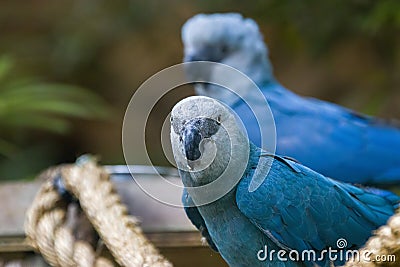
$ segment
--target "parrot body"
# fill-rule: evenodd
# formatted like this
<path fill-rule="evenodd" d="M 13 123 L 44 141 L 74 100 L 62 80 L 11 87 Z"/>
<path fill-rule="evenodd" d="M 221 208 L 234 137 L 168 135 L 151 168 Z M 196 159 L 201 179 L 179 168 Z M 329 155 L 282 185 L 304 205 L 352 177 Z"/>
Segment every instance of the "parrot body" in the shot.
<path fill-rule="evenodd" d="M 392 193 L 377 189 L 359 187 L 328 178 L 292 160 L 271 154 L 253 145 L 242 132 L 236 118 L 230 109 L 219 101 L 206 97 L 190 97 L 177 104 L 172 111 L 171 143 L 182 180 L 186 188 L 183 204 L 192 204 L 190 216 L 194 214 L 199 217 L 192 217 L 210 242 L 215 246 L 230 266 L 312 266 L 316 264 L 327 267 L 331 262 L 337 266 L 342 265 L 345 259 L 318 258 L 330 249 L 354 250 L 361 247 L 378 227 L 385 224 L 399 206 L 400 198 Z M 271 251 L 282 251 L 287 255 L 294 251 L 301 253 L 305 251 L 314 251 L 317 258 L 282 261 L 276 257 L 263 261 L 256 257 L 264 245 Z M 230 186 L 230 179 L 235 181 L 228 192 L 219 196 L 213 201 L 202 203 L 204 199 L 214 192 L 214 186 L 205 191 L 195 191 L 199 187 L 203 187 L 220 179 L 227 172 L 231 174 L 222 185 Z M 345 240 L 343 247 L 339 241 Z"/>
<path fill-rule="evenodd" d="M 274 118 L 276 130 L 276 154 L 294 158 L 306 166 L 326 176 L 342 181 L 366 185 L 386 186 L 399 184 L 400 176 L 400 130 L 398 126 L 377 118 L 363 115 L 335 104 L 311 98 L 302 97 L 290 91 L 283 86 L 274 78 L 271 65 L 268 58 L 268 50 L 256 23 L 252 20 L 235 13 L 197 15 L 187 21 L 182 29 L 182 38 L 184 45 L 184 62 L 199 61 L 212 61 L 228 65 L 235 68 L 248 76 L 258 86 L 268 103 Z M 215 98 L 229 105 L 237 114 L 243 122 L 250 140 L 258 146 L 262 145 L 260 133 L 266 125 L 259 126 L 250 107 L 254 110 L 269 110 L 265 102 L 260 100 L 260 93 L 255 91 L 254 87 L 237 89 L 246 96 L 247 102 L 223 87 L 211 84 L 196 84 L 195 89 L 197 94 Z M 189 77 L 196 77 L 196 68 L 192 68 L 188 73 Z M 211 68 L 209 75 L 211 79 L 215 75 L 224 75 L 219 72 L 214 74 Z M 231 80 L 232 87 L 240 83 L 239 76 L 237 81 Z"/>

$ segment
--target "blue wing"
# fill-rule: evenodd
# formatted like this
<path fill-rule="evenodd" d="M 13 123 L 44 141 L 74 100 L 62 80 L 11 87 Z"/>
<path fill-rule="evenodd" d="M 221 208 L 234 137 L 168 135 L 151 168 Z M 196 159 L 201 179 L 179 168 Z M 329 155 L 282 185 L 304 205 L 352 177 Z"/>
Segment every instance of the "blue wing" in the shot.
<path fill-rule="evenodd" d="M 327 176 L 343 181 L 354 183 L 377 185 L 392 184 L 400 184 L 400 130 L 397 126 L 372 117 L 363 116 L 352 111 L 334 104 L 310 98 L 303 98 L 287 90 L 277 83 L 270 83 L 260 88 L 267 99 L 274 116 L 277 134 L 277 144 L 276 153 L 282 155 L 293 157 L 305 165 Z M 232 106 L 244 123 L 251 141 L 260 147 L 260 136 L 257 122 L 246 104 L 240 101 Z M 259 101 L 254 96 L 252 107 L 259 105 Z"/>
<path fill-rule="evenodd" d="M 184 209 L 186 213 L 187 216 L 195 227 L 199 230 L 201 234 L 206 240 L 209 245 L 214 251 L 218 252 L 218 249 L 212 239 L 209 233 L 206 225 L 204 220 L 199 211 L 195 205 L 192 199 L 185 188 L 184 187 L 182 197 L 182 201 L 184 205 Z"/>
<path fill-rule="evenodd" d="M 373 231 L 385 223 L 394 212 L 398 205 L 400 198 L 392 194 L 381 191 L 377 196 L 373 189 L 364 189 L 327 178 L 293 161 L 290 165 L 296 165 L 300 172 L 295 171 L 282 161 L 274 160 L 271 169 L 266 178 L 256 191 L 250 193 L 248 189 L 254 171 L 251 167 L 249 173 L 241 181 L 238 186 L 236 196 L 237 205 L 243 214 L 247 217 L 261 230 L 284 249 L 293 249 L 299 251 L 309 250 L 320 251 L 329 247 L 335 248 L 338 239 L 343 238 L 348 242 L 347 248 L 357 248 L 364 244 Z"/>

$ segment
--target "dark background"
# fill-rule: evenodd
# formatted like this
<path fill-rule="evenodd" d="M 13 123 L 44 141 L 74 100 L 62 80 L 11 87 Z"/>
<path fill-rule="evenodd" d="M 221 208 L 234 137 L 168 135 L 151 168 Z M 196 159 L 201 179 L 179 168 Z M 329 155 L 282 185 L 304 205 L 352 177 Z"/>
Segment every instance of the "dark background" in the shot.
<path fill-rule="evenodd" d="M 180 1 L 176 0 L 164 1 L 98 1 L 44 0 L 20 1 L 2 0 L 0 4 L 0 56 L 13 63 L 7 75 L 8 79 L 17 83 L 27 77 L 37 81 L 78 86 L 92 92 L 105 101 L 96 100 L 95 108 L 103 110 L 105 114 L 97 114 L 94 110 L 92 116 L 73 116 L 67 112 L 62 115 L 70 127 L 63 129 L 49 130 L 45 127 L 14 124 L 10 122 L 19 118 L 7 116 L 7 106 L 1 98 L 2 86 L 0 74 L 0 179 L 24 179 L 33 177 L 39 170 L 56 163 L 72 161 L 82 153 L 90 153 L 99 155 L 103 164 L 124 164 L 121 143 L 121 130 L 124 112 L 133 93 L 147 78 L 166 67 L 182 61 L 182 46 L 180 38 L 180 28 L 186 20 L 197 13 L 238 12 L 257 21 L 268 44 L 276 78 L 296 93 L 332 101 L 368 114 L 389 118 L 400 118 L 400 51 L 400 2 L 396 0 L 380 0 L 294 1 L 282 0 L 246 1 Z M 186 93 L 169 94 L 158 106 L 159 111 L 152 114 L 147 137 L 151 140 L 148 147 L 155 164 L 167 165 L 159 147 L 159 129 L 169 109 L 180 98 L 193 92 L 186 89 Z M 94 97 L 76 102 L 82 106 L 88 106 Z M 1 154 L 1 142 L 14 147 Z M 137 155 L 137 164 L 141 163 L 142 155 Z M 20 113 L 23 117 L 30 111 Z"/>

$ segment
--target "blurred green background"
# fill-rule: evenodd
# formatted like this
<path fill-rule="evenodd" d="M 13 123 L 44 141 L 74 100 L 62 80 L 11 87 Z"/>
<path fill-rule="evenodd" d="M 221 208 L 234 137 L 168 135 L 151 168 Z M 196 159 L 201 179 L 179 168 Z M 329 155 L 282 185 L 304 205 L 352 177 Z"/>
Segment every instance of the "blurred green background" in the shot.
<path fill-rule="evenodd" d="M 72 161 L 82 153 L 98 154 L 104 164 L 124 164 L 121 143 L 121 130 L 124 112 L 133 93 L 147 78 L 166 67 L 181 62 L 182 48 L 179 29 L 186 20 L 197 13 L 240 12 L 245 16 L 254 18 L 259 24 L 269 48 L 275 74 L 284 85 L 298 93 L 335 102 L 362 112 L 388 118 L 400 118 L 400 0 L 367 0 L 303 1 L 273 0 L 256 1 L 200 0 L 194 1 L 162 0 L 134 1 L 100 1 L 44 0 L 20 1 L 2 0 L 0 4 L 0 179 L 29 179 L 42 169 L 54 164 Z M 155 164 L 167 165 L 159 146 L 160 126 L 169 110 L 176 101 L 193 91 L 168 95 L 158 108 L 163 111 L 151 116 L 147 137 L 152 141 L 148 147 Z M 143 155 L 137 155 L 137 164 L 142 163 Z"/>

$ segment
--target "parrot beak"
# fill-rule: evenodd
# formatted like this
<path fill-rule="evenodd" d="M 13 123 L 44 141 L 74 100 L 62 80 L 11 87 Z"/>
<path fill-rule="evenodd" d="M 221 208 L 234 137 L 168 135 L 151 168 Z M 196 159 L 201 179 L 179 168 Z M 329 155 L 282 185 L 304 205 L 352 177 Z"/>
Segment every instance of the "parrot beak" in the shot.
<path fill-rule="evenodd" d="M 219 62 L 223 59 L 222 55 L 219 54 L 212 49 L 208 47 L 205 47 L 200 49 L 194 50 L 189 50 L 185 51 L 184 60 L 184 62 L 203 61 Z"/>
<path fill-rule="evenodd" d="M 195 51 L 189 50 L 191 51 L 186 51 L 185 55 L 184 56 L 184 62 L 202 61 L 208 61 L 209 59 L 208 52 L 203 49 L 199 51 Z"/>
<path fill-rule="evenodd" d="M 194 161 L 200 158 L 201 154 L 199 147 L 202 139 L 202 136 L 199 129 L 194 125 L 190 123 L 189 125 L 185 125 L 182 136 L 183 145 L 185 152 L 186 159 L 189 161 Z"/>
<path fill-rule="evenodd" d="M 186 159 L 188 160 L 188 163 L 192 163 L 200 158 L 202 154 L 200 148 L 203 140 L 209 138 L 217 132 L 220 126 L 220 123 L 214 120 L 207 118 L 196 118 L 185 123 L 182 130 L 181 138 Z"/>
<path fill-rule="evenodd" d="M 200 57 L 195 54 L 188 54 L 184 56 L 184 62 L 202 61 L 201 57 Z"/>

